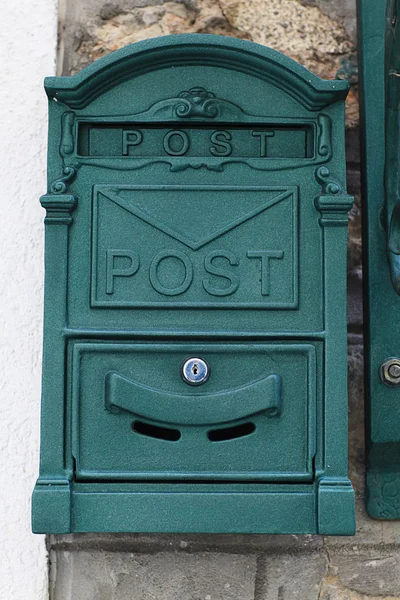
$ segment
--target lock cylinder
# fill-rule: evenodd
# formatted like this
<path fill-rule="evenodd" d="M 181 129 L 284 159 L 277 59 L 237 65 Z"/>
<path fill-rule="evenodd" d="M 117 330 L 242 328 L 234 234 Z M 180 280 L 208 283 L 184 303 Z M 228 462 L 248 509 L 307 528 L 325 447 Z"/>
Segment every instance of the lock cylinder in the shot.
<path fill-rule="evenodd" d="M 181 374 L 183 381 L 189 385 L 197 386 L 204 384 L 208 380 L 210 373 L 210 369 L 208 363 L 204 360 L 200 358 L 189 358 L 182 363 L 181 368 Z"/>

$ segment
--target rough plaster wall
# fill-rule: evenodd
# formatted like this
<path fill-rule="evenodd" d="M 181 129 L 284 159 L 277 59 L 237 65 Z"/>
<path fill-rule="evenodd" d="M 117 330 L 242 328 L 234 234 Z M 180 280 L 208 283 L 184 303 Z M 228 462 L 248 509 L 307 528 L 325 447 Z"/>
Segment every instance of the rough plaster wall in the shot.
<path fill-rule="evenodd" d="M 347 138 L 348 190 L 357 199 L 350 214 L 348 275 L 349 333 L 349 471 L 356 491 L 357 509 L 357 536 L 353 538 L 323 538 L 316 536 L 215 536 L 81 535 L 52 537 L 50 541 L 52 557 L 52 585 L 54 600 L 239 600 L 400 600 L 400 522 L 378 522 L 368 518 L 364 508 L 363 350 L 362 345 L 360 182 L 359 168 L 357 74 L 355 49 L 356 27 L 355 0 L 79 0 L 65 1 L 62 18 L 59 72 L 73 73 L 100 57 L 131 42 L 159 35 L 189 32 L 216 33 L 248 39 L 268 45 L 293 57 L 322 77 L 331 78 L 337 75 L 348 78 L 352 86 L 347 108 Z"/>
<path fill-rule="evenodd" d="M 47 556 L 44 537 L 30 534 L 30 497 L 37 473 L 38 459 L 42 317 L 42 296 L 43 214 L 39 204 L 39 195 L 45 191 L 46 106 L 46 97 L 43 90 L 43 76 L 54 73 L 57 29 L 57 0 L 1 0 L 0 54 L 2 63 L 0 134 L 0 179 L 2 186 L 2 199 L 0 205 L 1 234 L 0 239 L 0 277 L 2 282 L 0 320 L 1 341 L 0 380 L 1 397 L 0 436 L 1 475 L 0 500 L 0 600 L 43 600 L 48 597 L 47 587 Z"/>

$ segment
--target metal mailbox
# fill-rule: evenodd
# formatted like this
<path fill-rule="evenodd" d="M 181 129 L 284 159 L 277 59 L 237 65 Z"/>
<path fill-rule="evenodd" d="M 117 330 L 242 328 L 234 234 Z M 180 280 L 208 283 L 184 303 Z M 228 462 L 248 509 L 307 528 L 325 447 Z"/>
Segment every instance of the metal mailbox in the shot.
<path fill-rule="evenodd" d="M 40 199 L 46 211 L 46 252 L 41 468 L 33 496 L 33 527 L 35 532 L 134 531 L 352 534 L 354 530 L 354 496 L 347 472 L 346 308 L 346 253 L 347 213 L 353 200 L 345 192 L 344 105 L 348 84 L 342 81 L 324 82 L 284 55 L 249 42 L 209 35 L 181 35 L 141 42 L 109 55 L 75 76 L 45 79 L 50 111 L 48 193 Z"/>
<path fill-rule="evenodd" d="M 362 146 L 364 214 L 364 297 L 366 412 L 367 453 L 366 476 L 366 509 L 371 517 L 384 520 L 400 519 L 400 352 L 400 323 L 399 319 L 400 297 L 400 242 L 399 165 L 400 133 L 399 120 L 400 98 L 399 78 L 400 58 L 399 0 L 358 0 L 362 117 L 363 142 Z"/>

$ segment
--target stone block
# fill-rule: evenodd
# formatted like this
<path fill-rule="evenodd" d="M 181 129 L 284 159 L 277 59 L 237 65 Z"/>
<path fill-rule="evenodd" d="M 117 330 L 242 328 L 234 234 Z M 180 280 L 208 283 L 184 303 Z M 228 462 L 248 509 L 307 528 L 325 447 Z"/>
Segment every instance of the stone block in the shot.
<path fill-rule="evenodd" d="M 400 552 L 391 548 L 386 548 L 381 546 L 353 552 L 330 552 L 329 569 L 328 575 L 321 586 L 321 600 L 370 600 L 384 599 L 400 600 Z"/>
<path fill-rule="evenodd" d="M 350 38 L 355 42 L 357 37 L 356 8 L 356 0 L 299 0 L 305 6 L 318 6 L 325 14 L 334 19 L 340 21 L 343 25 Z"/>
<path fill-rule="evenodd" d="M 358 126 L 354 126 L 346 130 L 346 155 L 348 164 L 355 168 L 359 167 L 360 163 L 360 132 Z"/>
<path fill-rule="evenodd" d="M 365 458 L 364 441 L 364 387 L 363 383 L 364 371 L 364 364 L 363 349 L 362 345 L 349 345 L 348 364 L 348 382 L 349 404 L 349 471 L 356 493 L 359 495 L 363 494 L 364 486 Z"/>
<path fill-rule="evenodd" d="M 164 552 L 153 554 L 142 554 L 126 552 L 109 552 L 101 551 L 77 552 L 59 551 L 52 554 L 52 600 L 254 600 L 254 594 L 256 571 L 256 559 L 254 555 L 203 553 L 190 554 L 186 553 Z"/>
<path fill-rule="evenodd" d="M 266 555 L 259 557 L 254 600 L 319 600 L 321 584 L 328 570 L 328 560 L 326 554 L 322 552 L 315 553 Z"/>
<path fill-rule="evenodd" d="M 347 315 L 348 329 L 349 333 L 356 334 L 361 334 L 363 319 L 363 303 L 362 280 L 353 272 L 348 274 L 347 285 L 347 309 L 348 317 Z"/>
<path fill-rule="evenodd" d="M 348 270 L 361 293 L 362 257 L 362 233 L 361 212 L 360 173 L 357 168 L 348 167 L 347 174 L 347 185 L 348 193 L 354 197 L 354 202 L 349 214 L 348 254 Z M 358 300 L 360 310 L 362 307 L 362 299 L 360 296 Z M 355 290 L 349 288 L 350 293 Z"/>

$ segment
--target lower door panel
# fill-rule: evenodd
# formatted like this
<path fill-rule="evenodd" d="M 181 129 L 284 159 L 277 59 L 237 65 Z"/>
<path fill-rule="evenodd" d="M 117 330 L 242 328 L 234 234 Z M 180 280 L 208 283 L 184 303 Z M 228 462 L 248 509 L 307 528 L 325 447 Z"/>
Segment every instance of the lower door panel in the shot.
<path fill-rule="evenodd" d="M 315 449 L 316 392 L 318 343 L 209 343 L 80 343 L 73 344 L 72 359 L 73 452 L 76 462 L 76 480 L 81 481 L 99 480 L 196 481 L 312 481 L 312 468 Z M 182 361 L 192 356 L 203 358 L 210 367 L 210 376 L 206 383 L 196 387 L 187 385 L 179 374 Z"/>

